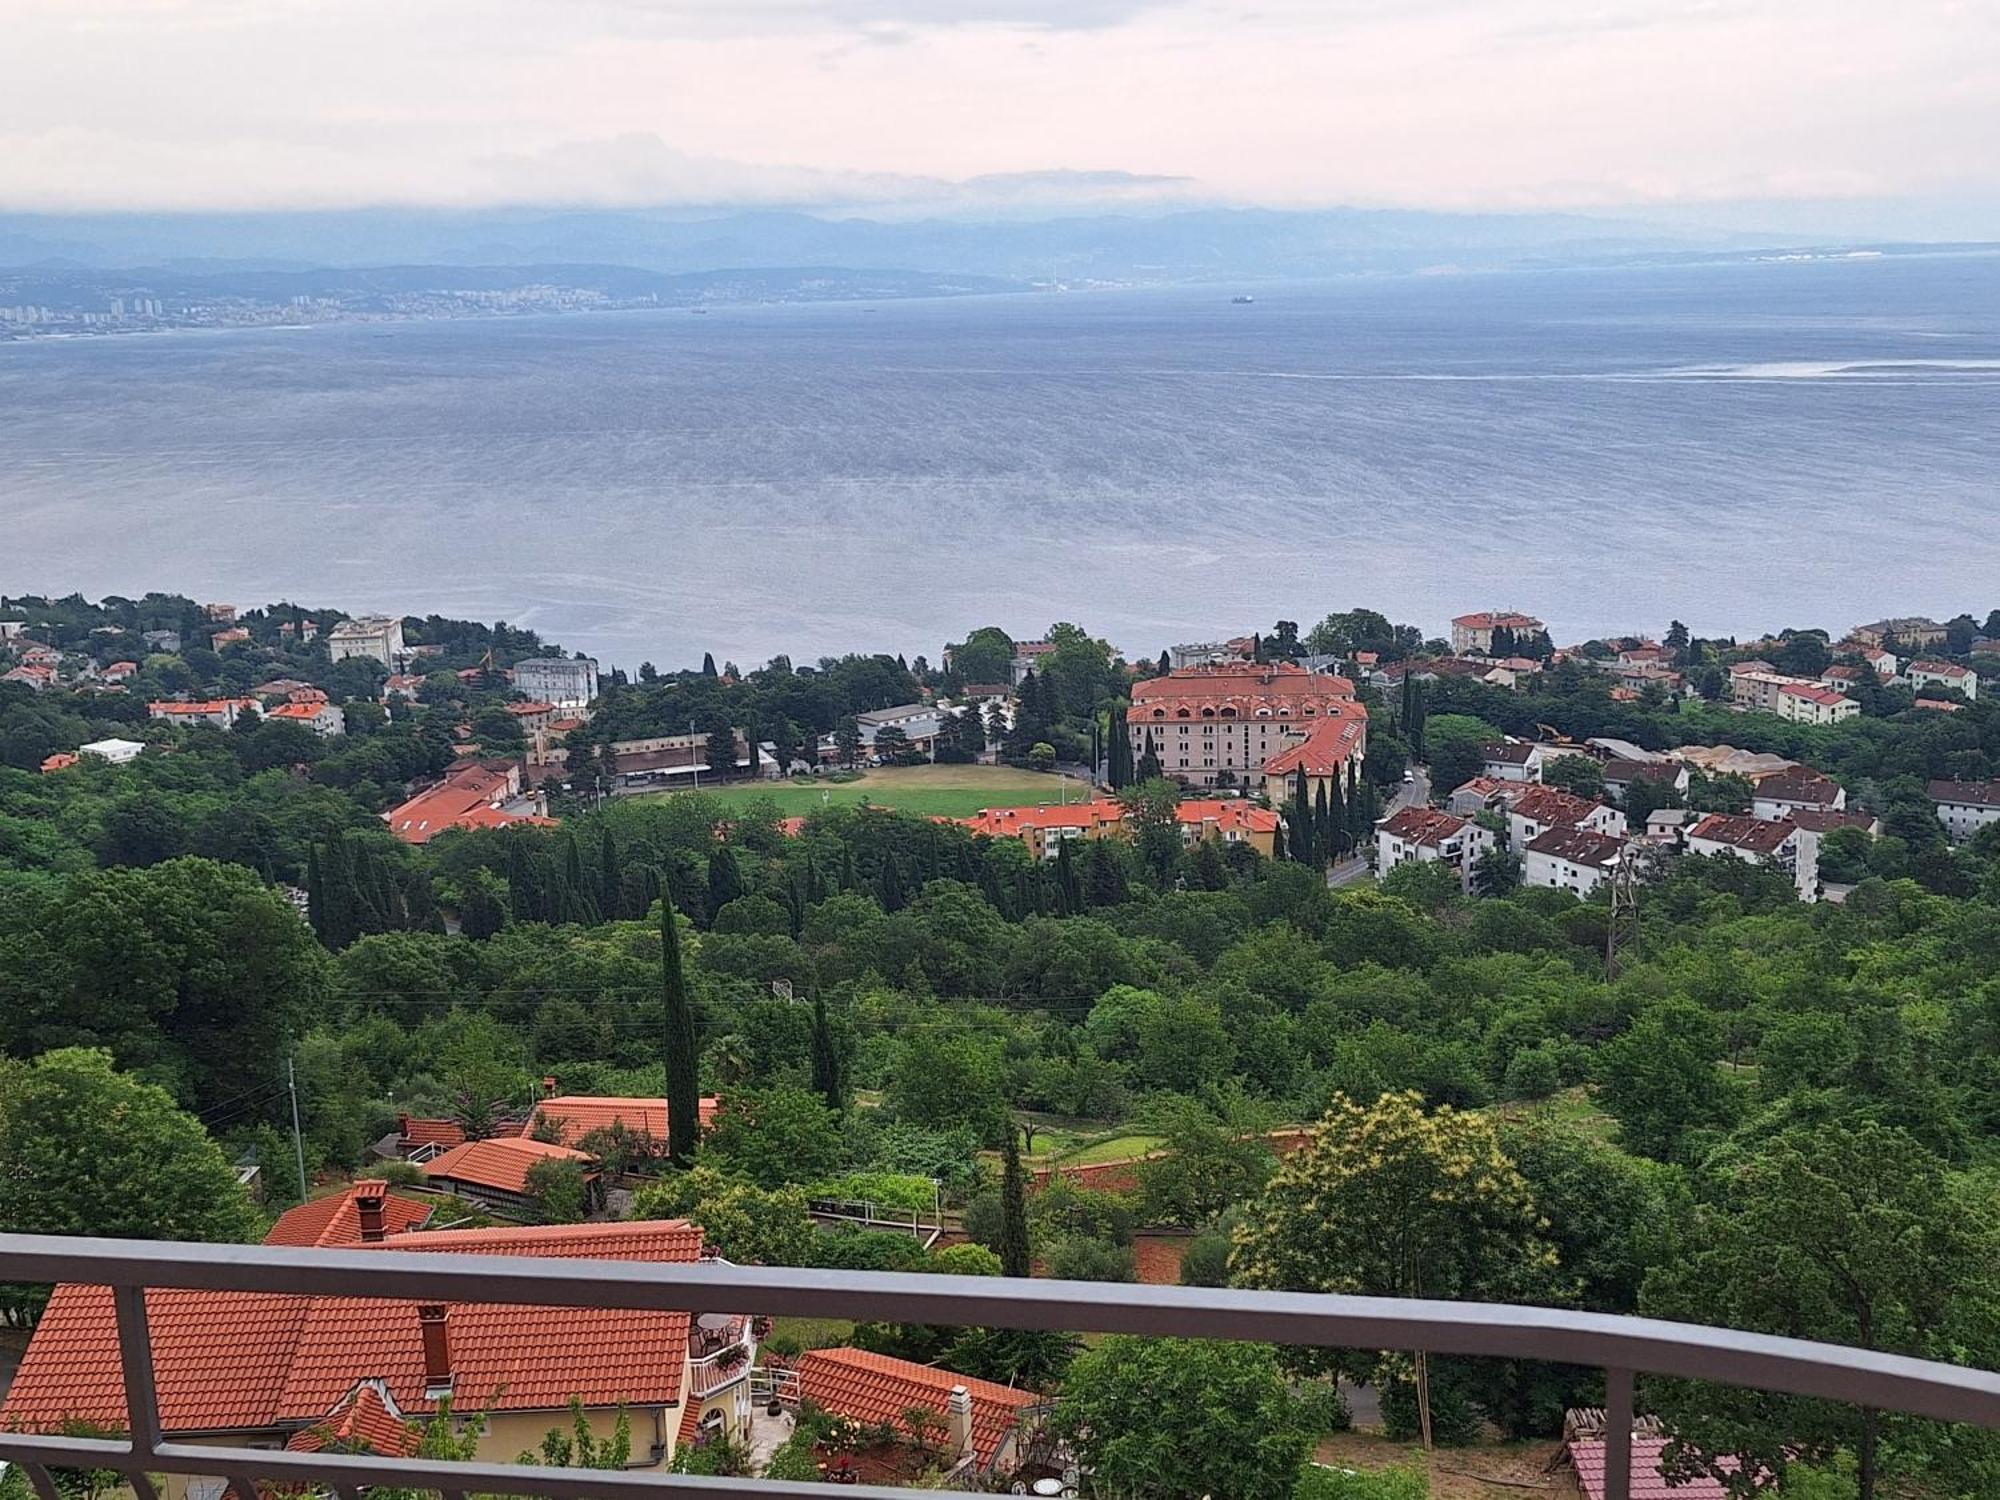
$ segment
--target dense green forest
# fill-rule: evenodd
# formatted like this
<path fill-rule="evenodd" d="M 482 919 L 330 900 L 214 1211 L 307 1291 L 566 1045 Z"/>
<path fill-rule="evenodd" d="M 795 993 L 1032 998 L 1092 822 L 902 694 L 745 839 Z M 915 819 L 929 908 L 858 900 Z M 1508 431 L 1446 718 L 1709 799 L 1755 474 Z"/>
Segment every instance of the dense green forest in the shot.
<path fill-rule="evenodd" d="M 875 808 L 827 809 L 788 837 L 772 810 L 690 796 L 570 806 L 562 826 L 449 833 L 419 851 L 395 842 L 375 814 L 450 757 L 448 729 L 504 702 L 503 687 L 450 678 L 404 716 L 351 713 L 345 740 L 303 742 L 264 722 L 226 733 L 144 725 L 142 699 L 0 690 L 0 1048 L 15 1104 L 0 1101 L 0 1153 L 52 1151 L 50 1121 L 122 1087 L 195 1120 L 228 1158 L 255 1151 L 275 1208 L 293 1192 L 285 1075 L 295 1065 L 308 1171 L 349 1174 L 402 1112 L 476 1119 L 554 1076 L 565 1093 L 667 1093 L 671 1025 L 661 934 L 670 922 L 685 969 L 702 1090 L 724 1096 L 723 1119 L 691 1163 L 641 1195 L 641 1211 L 695 1214 L 743 1260 L 908 1265 L 907 1241 L 813 1231 L 802 1210 L 805 1187 L 938 1178 L 999 1262 L 1031 1252 L 1053 1274 L 1130 1278 L 1138 1226 L 1192 1230 L 1188 1279 L 1518 1300 L 1732 1323 L 1995 1366 L 2000 1343 L 2000 828 L 1948 850 L 1920 782 L 2000 773 L 2000 709 L 1921 715 L 1894 701 L 1839 728 L 1810 729 L 1693 703 L 1617 702 L 1587 672 L 1558 668 L 1524 695 L 1446 679 L 1419 709 L 1368 694 L 1383 765 L 1427 738 L 1432 759 L 1491 731 L 1618 735 L 1650 747 L 1716 741 L 1792 754 L 1836 776 L 1890 826 L 1844 905 L 1801 905 L 1788 878 L 1736 861 L 1684 857 L 1642 895 L 1637 928 L 1606 972 L 1607 906 L 1546 889 L 1467 897 L 1423 866 L 1337 890 L 1304 864 L 1146 836 L 1171 791 L 1131 788 L 1138 833 L 1031 864 L 1022 845 Z M 1991 1448 L 1889 1421 L 1868 1433 L 1808 1402 L 1749 1407 L 1659 1382 L 1646 1397 L 1695 1442 L 1867 1492 L 1880 1471 L 1926 1496 L 2000 1492 Z M 713 713 L 803 736 L 943 681 L 927 664 L 853 659 L 615 682 L 587 734 L 596 741 Z M 254 1230 L 235 1209 L 192 1210 L 229 1192 L 191 1169 L 152 1209 L 136 1180 L 64 1197 L 0 1176 L 0 1219 L 15 1227 L 234 1237 Z M 1595 1376 L 1502 1362 L 1434 1361 L 1432 1413 L 1442 1435 L 1548 1432 Z M 1037 1193 L 1022 1240 L 1002 1178 L 1023 1123 L 1074 1136 L 1141 1131 L 1165 1143 L 1134 1193 Z M 1421 1288 L 1369 1272 L 1367 1214 L 1408 1211 L 1410 1184 L 1483 1150 L 1502 1154 L 1505 1176 L 1432 1226 L 1438 1261 Z M 858 1337 L 995 1377 L 1056 1381 L 1067 1344 L 885 1327 Z M 1072 745 L 1119 708 L 1123 667 L 1079 630 L 1046 712 Z M 122 726 L 169 742 L 172 752 L 41 777 L 25 763 Z M 539 646 L 506 629 L 425 624 L 467 664 Z M 1380 1384 L 1392 1430 L 1411 1430 L 1408 1372 L 1373 1357 L 1341 1366 Z M 1322 1143 L 1280 1163 L 1262 1133 L 1325 1118 Z M 1846 1286 L 1819 1236 L 1872 1247 L 1863 1287 Z M 1348 1230 L 1335 1235 L 1298 1203 L 1345 1192 Z M 954 675 L 983 681 L 979 635 L 954 651 Z M 326 683 L 331 669 L 294 649 L 299 676 Z M 1140 1375 L 1093 1349 L 1104 1383 Z M 1390 1185 L 1368 1161 L 1383 1150 L 1405 1169 Z"/>

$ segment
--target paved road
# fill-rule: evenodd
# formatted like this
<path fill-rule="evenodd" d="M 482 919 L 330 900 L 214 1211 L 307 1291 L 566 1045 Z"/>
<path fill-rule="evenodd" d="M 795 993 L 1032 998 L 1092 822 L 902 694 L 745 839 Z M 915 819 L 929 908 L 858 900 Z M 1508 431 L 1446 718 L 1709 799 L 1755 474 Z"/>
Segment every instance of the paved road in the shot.
<path fill-rule="evenodd" d="M 1427 804 L 1431 785 L 1427 768 L 1412 765 L 1413 780 L 1399 785 L 1385 804 L 1384 817 L 1409 806 Z M 1330 887 L 1346 886 L 1367 877 L 1371 871 L 1368 859 L 1363 853 L 1336 864 L 1328 871 L 1327 882 Z"/>

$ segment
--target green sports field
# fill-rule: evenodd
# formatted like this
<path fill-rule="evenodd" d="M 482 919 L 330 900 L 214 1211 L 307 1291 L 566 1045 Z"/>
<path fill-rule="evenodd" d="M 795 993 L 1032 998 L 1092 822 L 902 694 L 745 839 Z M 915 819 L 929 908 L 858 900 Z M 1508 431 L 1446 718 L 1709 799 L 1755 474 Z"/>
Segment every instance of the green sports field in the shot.
<path fill-rule="evenodd" d="M 776 805 L 781 816 L 805 815 L 824 806 L 870 805 L 925 815 L 965 817 L 982 809 L 1089 800 L 1091 789 L 1075 778 L 1002 767 L 962 765 L 926 766 L 874 769 L 853 780 L 834 782 L 808 779 L 736 784 L 712 792 L 704 788 L 702 795 L 740 804 L 764 799 Z"/>

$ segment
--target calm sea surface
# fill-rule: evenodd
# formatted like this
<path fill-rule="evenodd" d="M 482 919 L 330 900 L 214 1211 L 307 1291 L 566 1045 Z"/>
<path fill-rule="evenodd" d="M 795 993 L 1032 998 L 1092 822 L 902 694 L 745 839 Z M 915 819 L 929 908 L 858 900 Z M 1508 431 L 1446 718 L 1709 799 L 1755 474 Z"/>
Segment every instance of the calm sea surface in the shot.
<path fill-rule="evenodd" d="M 286 597 L 321 605 L 508 619 L 627 667 L 861 649 L 924 652 L 982 622 L 1025 634 L 1073 618 L 1133 653 L 1365 603 L 1440 630 L 1450 614 L 1495 604 L 1532 609 L 1563 637 L 1684 620 L 1704 632 L 2000 608 L 2000 257 L 1793 263 L 1258 287 L 1248 307 L 1222 289 L 1103 293 L 177 335 L 0 345 L 0 590 L 136 594 L 159 587 L 250 605 Z"/>

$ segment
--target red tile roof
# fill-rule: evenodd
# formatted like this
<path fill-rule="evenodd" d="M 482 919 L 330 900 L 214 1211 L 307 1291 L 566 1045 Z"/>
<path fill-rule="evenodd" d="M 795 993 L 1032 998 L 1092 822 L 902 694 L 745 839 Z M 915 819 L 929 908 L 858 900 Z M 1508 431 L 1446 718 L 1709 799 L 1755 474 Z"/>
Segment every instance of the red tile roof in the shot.
<path fill-rule="evenodd" d="M 1129 725 L 1162 717 L 1199 714 L 1205 709 L 1218 716 L 1228 711 L 1237 718 L 1303 717 L 1307 711 L 1335 711 L 1329 705 L 1353 701 L 1355 685 L 1347 678 L 1311 672 L 1292 663 L 1233 662 L 1180 668 L 1166 675 L 1133 684 Z"/>
<path fill-rule="evenodd" d="M 863 1350 L 836 1348 L 811 1351 L 802 1356 L 797 1365 L 801 1396 L 829 1412 L 872 1425 L 889 1424 L 905 1429 L 904 1413 L 919 1406 L 947 1417 L 950 1391 L 963 1385 L 971 1399 L 975 1458 L 981 1469 L 991 1465 L 1007 1435 L 1018 1422 L 1022 1409 L 1037 1404 L 1040 1398 L 1030 1392 Z"/>
<path fill-rule="evenodd" d="M 1832 689 L 1802 683 L 1785 683 L 1778 688 L 1779 694 L 1801 699 L 1822 707 L 1832 707 L 1852 702 L 1845 695 Z"/>
<path fill-rule="evenodd" d="M 404 1301 L 157 1289 L 147 1294 L 163 1425 L 174 1432 L 268 1428 L 321 1419 L 365 1379 L 382 1379 L 402 1411 L 430 1413 L 437 1403 L 425 1394 L 424 1356 L 416 1304 Z M 460 1409 L 560 1410 L 574 1394 L 588 1406 L 672 1404 L 680 1399 L 689 1324 L 687 1313 L 451 1303 L 448 1318 L 455 1400 Z M 57 1288 L 0 1412 L 0 1426 L 47 1432 L 72 1419 L 122 1426 L 126 1416 L 115 1317 L 109 1289 L 67 1283 Z M 702 1231 L 682 1220 L 411 1233 L 366 1249 L 688 1263 L 699 1260 Z"/>
<path fill-rule="evenodd" d="M 430 1216 L 434 1204 L 389 1194 L 386 1182 L 364 1180 L 352 1184 L 347 1190 L 302 1204 L 283 1213 L 265 1236 L 264 1244 L 304 1248 L 347 1247 L 363 1243 L 359 1199 L 371 1195 L 382 1200 L 383 1229 L 386 1235 L 400 1235 L 419 1228 Z"/>
<path fill-rule="evenodd" d="M 1604 866 L 1615 864 L 1623 848 L 1622 839 L 1577 826 L 1551 828 L 1524 846 L 1527 851 L 1577 864 Z"/>
<path fill-rule="evenodd" d="M 293 1434 L 286 1444 L 288 1452 L 318 1452 L 329 1446 L 340 1452 L 364 1452 L 384 1456 L 406 1457 L 415 1452 L 421 1437 L 417 1429 L 391 1410 L 379 1385 L 364 1381 L 322 1421 Z"/>
<path fill-rule="evenodd" d="M 1367 719 L 1366 710 L 1356 705 L 1341 705 L 1338 713 L 1329 707 L 1329 716 L 1320 720 L 1303 741 L 1269 758 L 1262 767 L 1265 777 L 1294 775 L 1302 769 L 1312 778 L 1333 776 L 1342 772 L 1364 743 Z"/>
<path fill-rule="evenodd" d="M 1603 804 L 1590 801 L 1552 786 L 1538 784 L 1513 802 L 1511 810 L 1515 815 L 1547 827 L 1581 825 L 1603 808 Z"/>
<path fill-rule="evenodd" d="M 397 837 L 407 843 L 423 844 L 442 833 L 455 828 L 496 827 L 522 822 L 555 827 L 554 819 L 508 813 L 501 805 L 509 796 L 513 782 L 507 771 L 480 763 L 469 763 L 453 768 L 441 783 L 426 789 L 383 816 Z"/>
<path fill-rule="evenodd" d="M 399 1140 L 405 1150 L 425 1145 L 453 1146 L 464 1142 L 466 1138 L 463 1127 L 456 1119 L 413 1117 L 405 1115 L 400 1117 Z"/>
<path fill-rule="evenodd" d="M 588 1167 L 592 1159 L 580 1151 L 523 1137 L 505 1137 L 465 1142 L 420 1165 L 427 1178 L 449 1180 L 519 1195 L 529 1193 L 528 1172 L 545 1159 L 574 1160 Z"/>
<path fill-rule="evenodd" d="M 1927 782 L 1927 794 L 1934 803 L 1947 803 L 1986 808 L 2000 808 L 2000 779 L 1982 781 L 1941 779 Z"/>
<path fill-rule="evenodd" d="M 267 710 L 266 718 L 311 722 L 318 719 L 329 706 L 323 698 L 319 701 L 290 701 Z"/>
<path fill-rule="evenodd" d="M 1545 627 L 1539 619 L 1516 612 L 1478 612 L 1454 618 L 1451 624 L 1471 629 L 1483 629 L 1506 628 L 1518 631 L 1524 629 L 1538 631 Z"/>
<path fill-rule="evenodd" d="M 1688 830 L 1688 837 L 1726 845 L 1757 854 L 1773 854 L 1796 833 L 1796 825 L 1789 820 L 1771 821 L 1743 815 L 1709 814 Z"/>
<path fill-rule="evenodd" d="M 1238 799 L 1184 799 L 1176 806 L 1177 818 L 1184 831 L 1200 829 L 1212 821 L 1220 832 L 1272 833 L 1279 825 L 1279 816 L 1275 811 Z"/>
<path fill-rule="evenodd" d="M 1728 1491 L 1721 1482 L 1711 1478 L 1698 1478 L 1683 1484 L 1669 1484 L 1662 1471 L 1662 1453 L 1669 1439 L 1658 1437 L 1635 1437 L 1632 1441 L 1630 1500 L 1727 1500 Z M 1605 1444 L 1600 1440 L 1578 1440 L 1569 1443 L 1571 1456 L 1585 1500 L 1605 1500 Z M 1726 1466 L 1735 1467 L 1734 1460 L 1723 1460 Z"/>
<path fill-rule="evenodd" d="M 668 1139 L 669 1122 L 667 1100 L 660 1098 L 597 1096 L 560 1096 L 543 1099 L 520 1131 L 523 1136 L 532 1136 L 539 1116 L 561 1121 L 561 1144 L 573 1147 L 588 1133 L 621 1121 L 629 1130 L 643 1130 L 662 1144 Z M 721 1103 L 718 1096 L 704 1096 L 699 1101 L 699 1124 L 704 1131 L 711 1126 Z"/>
<path fill-rule="evenodd" d="M 1834 780 L 1804 765 L 1793 765 L 1760 778 L 1755 783 L 1754 794 L 1757 799 L 1791 802 L 1811 806 L 1830 807 L 1839 799 L 1841 788 Z"/>
<path fill-rule="evenodd" d="M 983 809 L 972 817 L 959 820 L 974 833 L 998 837 L 1019 837 L 1030 830 L 1082 829 L 1087 830 L 1116 827 L 1121 823 L 1124 813 L 1122 804 L 1111 800 L 1096 800 L 1066 805 Z"/>
<path fill-rule="evenodd" d="M 77 766 L 80 757 L 74 752 L 59 752 L 46 757 L 40 764 L 40 770 L 44 775 Z"/>
<path fill-rule="evenodd" d="M 1826 833 L 1847 827 L 1855 827 L 1873 831 L 1879 824 L 1873 813 L 1803 807 L 1790 810 L 1786 819 L 1802 830 L 1817 833 Z"/>
<path fill-rule="evenodd" d="M 1468 826 L 1468 821 L 1445 812 L 1420 806 L 1402 808 L 1378 824 L 1379 830 L 1423 846 L 1435 847 L 1444 839 L 1454 836 Z"/>

